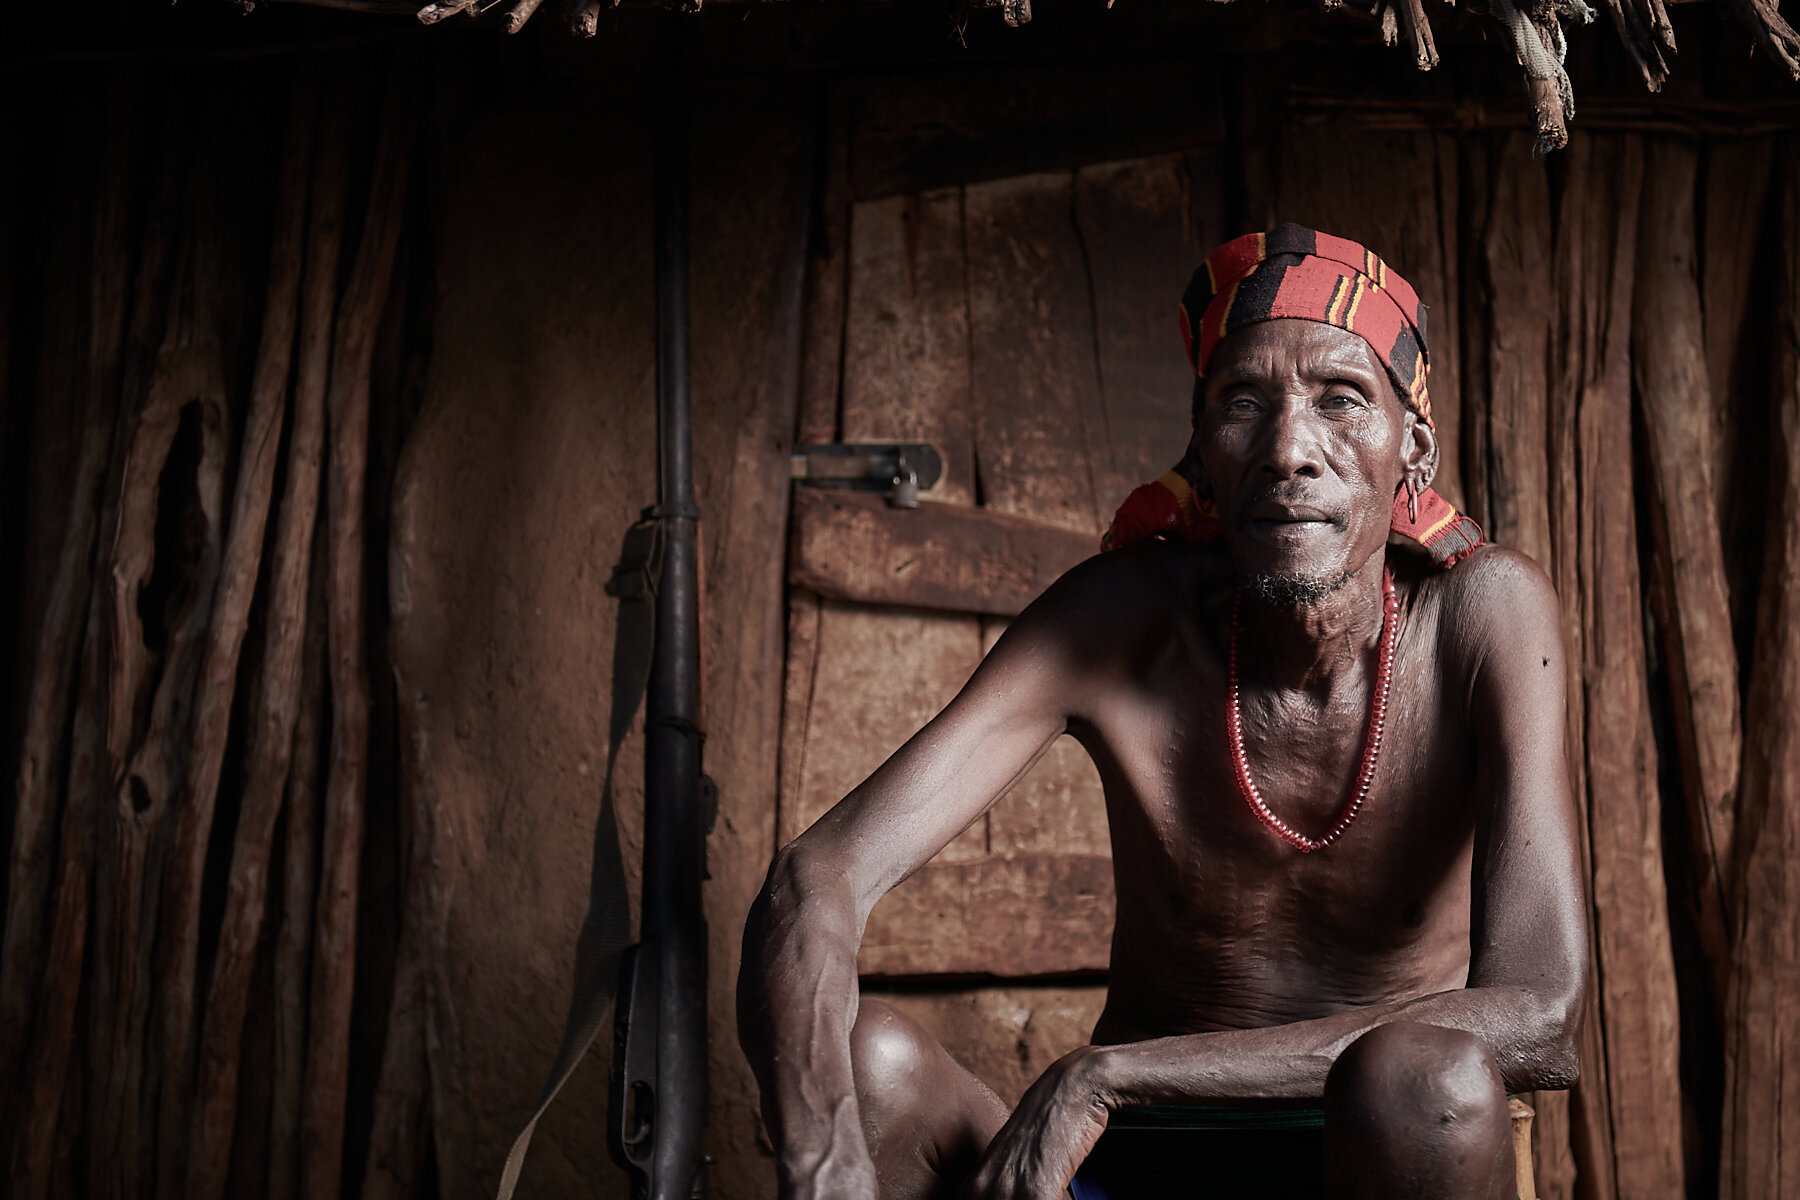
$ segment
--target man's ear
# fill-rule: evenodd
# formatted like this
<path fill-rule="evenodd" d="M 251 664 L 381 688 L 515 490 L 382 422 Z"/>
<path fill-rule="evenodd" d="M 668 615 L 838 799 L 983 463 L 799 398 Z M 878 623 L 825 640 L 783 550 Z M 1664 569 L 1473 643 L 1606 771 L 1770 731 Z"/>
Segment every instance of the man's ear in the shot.
<path fill-rule="evenodd" d="M 1402 482 L 1414 484 L 1415 491 L 1421 491 L 1430 486 L 1437 469 L 1439 458 L 1439 446 L 1434 429 L 1409 409 L 1406 412 L 1407 427 L 1403 435 L 1402 450 Z"/>

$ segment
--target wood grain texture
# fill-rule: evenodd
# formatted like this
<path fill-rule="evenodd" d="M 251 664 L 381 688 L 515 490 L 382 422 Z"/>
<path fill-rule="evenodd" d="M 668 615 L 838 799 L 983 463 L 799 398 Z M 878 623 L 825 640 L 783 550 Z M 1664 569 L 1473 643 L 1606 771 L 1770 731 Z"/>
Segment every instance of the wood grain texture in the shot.
<path fill-rule="evenodd" d="M 1559 256 L 1554 276 L 1560 331 L 1555 346 L 1554 390 L 1564 399 L 1548 411 L 1547 463 L 1552 478 L 1565 482 L 1550 499 L 1551 560 L 1545 564 L 1559 596 L 1566 660 L 1565 752 L 1571 789 L 1578 809 L 1583 880 L 1592 878 L 1592 854 L 1586 780 L 1583 594 L 1580 577 L 1583 514 L 1579 487 L 1567 485 L 1579 479 L 1581 448 L 1579 433 L 1580 398 L 1590 387 L 1590 373 L 1604 369 L 1608 332 L 1617 327 L 1609 320 L 1616 255 L 1636 248 L 1619 246 L 1611 234 L 1615 197 L 1605 181 L 1619 143 L 1581 139 L 1567 153 L 1576 187 L 1564 190 L 1558 217 Z M 1598 1017 L 1598 977 L 1590 907 L 1589 990 L 1580 1046 L 1581 1079 L 1573 1093 L 1538 1093 L 1532 1101 L 1538 1113 L 1534 1129 L 1536 1181 L 1544 1200 L 1572 1200 L 1579 1182 L 1600 1197 L 1614 1196 L 1604 1050 Z M 1485 428 L 1485 403 L 1480 421 L 1471 420 L 1469 428 Z"/>
<path fill-rule="evenodd" d="M 1181 457 L 1188 438 L 1193 380 L 1179 333 L 1178 304 L 1191 273 L 1222 234 L 1224 201 L 1218 157 L 1199 152 L 1186 156 L 1162 156 L 1087 166 L 1074 173 L 1073 216 L 1089 290 L 1099 417 L 1091 461 L 1097 510 L 1106 523 L 1132 489 L 1160 474 Z"/>
<path fill-rule="evenodd" d="M 1099 262 L 1086 244 L 1074 173 L 1054 172 L 972 186 L 967 190 L 965 236 L 969 260 L 970 366 L 976 409 L 975 430 L 983 506 L 1094 536 L 1111 520 L 1113 502 L 1101 499 L 1102 480 L 1109 494 L 1159 474 L 1181 451 L 1159 441 L 1117 454 L 1103 385 L 1094 279 Z M 1096 770 L 1070 739 L 1061 739 L 989 813 L 989 850 L 1105 852 L 1108 843 L 1104 800 Z M 1172 162 L 1168 161 L 1092 174 L 1085 229 L 1126 235 L 1121 226 L 1135 226 L 1157 245 L 1179 240 L 1182 199 Z M 1137 440 L 1155 431 L 1154 395 L 1144 396 L 1140 386 L 1120 389 L 1121 411 Z M 1094 191 L 1117 193 L 1104 206 Z M 1157 464 L 1147 472 L 1131 472 L 1146 461 Z M 1075 956 L 1104 953 L 1098 945 Z M 1180 421 L 1169 421 L 1179 441 Z"/>
<path fill-rule="evenodd" d="M 1098 536 L 1110 518 L 1097 497 L 1095 463 L 1104 459 L 1106 439 L 1087 272 L 1072 215 L 1073 175 L 1064 171 L 974 185 L 967 189 L 964 233 L 968 256 L 969 356 L 982 505 Z"/>
<path fill-rule="evenodd" d="M 100 589 L 96 588 L 91 601 L 71 740 L 68 790 L 60 815 L 59 842 L 40 985 L 37 990 L 38 1017 L 19 1078 L 23 1091 L 19 1120 L 9 1132 L 8 1194 L 21 1200 L 39 1200 L 70 1188 L 68 1165 L 57 1152 L 59 1134 L 82 1114 L 79 1087 L 68 1087 L 74 1022 L 83 981 L 82 962 L 88 939 L 88 890 L 93 874 L 97 812 L 107 799 L 104 774 L 105 638 Z"/>
<path fill-rule="evenodd" d="M 804 831 L 800 816 L 812 697 L 817 678 L 819 628 L 822 622 L 822 599 L 816 594 L 798 587 L 790 590 L 785 653 L 779 757 L 779 786 L 774 843 L 770 848 L 770 855 Z"/>
<path fill-rule="evenodd" d="M 1538 1200 L 1560 1200 L 1573 1195 L 1577 1172 L 1571 1141 L 1570 1094 L 1565 1091 L 1528 1093 L 1526 1097 L 1534 1111 L 1529 1143 L 1530 1166 Z"/>
<path fill-rule="evenodd" d="M 309 1012 L 308 1046 L 301 1123 L 301 1194 L 311 1200 L 332 1200 L 341 1190 L 352 1009 L 356 977 L 357 911 L 368 777 L 370 688 L 365 639 L 364 503 L 369 447 L 371 370 L 376 338 L 389 291 L 400 234 L 412 148 L 413 108 L 404 76 L 389 84 L 360 241 L 337 311 L 325 405 L 330 434 L 325 471 L 328 672 L 332 712 L 330 764 L 325 795 Z"/>
<path fill-rule="evenodd" d="M 817 174 L 817 207 L 808 206 L 809 221 L 799 383 L 794 440 L 799 445 L 837 442 L 843 368 L 849 260 L 851 113 L 850 84 L 834 84 L 822 89 L 818 118 L 823 144 L 814 147 Z"/>
<path fill-rule="evenodd" d="M 1493 170 L 1489 220 L 1476 253 L 1479 283 L 1488 299 L 1490 318 L 1485 422 L 1487 533 L 1491 540 L 1522 550 L 1541 563 L 1550 560 L 1547 448 L 1545 437 L 1550 343 L 1555 316 L 1553 307 L 1542 301 L 1550 296 L 1548 247 L 1551 243 L 1548 182 L 1540 160 L 1532 154 L 1529 139 L 1520 134 L 1498 143 Z"/>
<path fill-rule="evenodd" d="M 276 936 L 274 971 L 275 1003 L 270 1091 L 266 1200 L 292 1200 L 299 1187 L 299 1136 L 304 1084 L 310 964 L 318 876 L 319 802 L 329 721 L 325 613 L 325 556 L 317 551 L 324 530 L 315 520 L 315 543 L 309 583 L 300 701 L 294 727 L 286 792 L 280 928 Z"/>
<path fill-rule="evenodd" d="M 168 815 L 178 775 L 192 684 L 218 563 L 228 416 L 218 335 L 220 246 L 210 191 L 217 175 L 200 169 L 184 180 L 185 237 L 174 289 L 156 311 L 169 314 L 149 370 L 124 372 L 124 392 L 100 518 L 100 554 L 84 662 L 83 702 L 77 703 L 58 900 L 50 933 L 53 951 L 78 955 L 60 964 L 71 976 L 58 980 L 47 970 L 44 985 L 65 990 L 47 1009 L 55 1018 L 34 1034 L 36 1063 L 58 1065 L 31 1073 L 32 1157 L 13 1164 L 30 1163 L 21 1194 L 42 1194 L 52 1142 L 40 1123 L 83 1095 L 79 1089 L 62 1092 L 72 1054 L 73 1020 L 83 982 L 79 956 L 91 915 L 97 931 L 93 959 L 100 964 L 89 1005 L 103 1011 L 122 1010 L 130 1030 L 139 993 L 133 969 L 155 925 L 143 919 L 145 865 L 150 831 Z M 164 505 L 191 523 L 192 539 L 179 546 L 159 546 L 155 524 Z M 182 581 L 161 606 L 138 604 L 153 574 Z M 118 1060 L 120 1077 L 136 1080 L 141 1060 L 129 1050 Z M 186 430 L 187 453 L 177 466 L 173 445 Z"/>
<path fill-rule="evenodd" d="M 28 1047 L 44 955 L 46 907 L 55 881 L 58 804 L 64 782 L 63 736 L 76 696 L 90 601 L 93 555 L 100 523 L 100 502 L 114 439 L 114 416 L 119 400 L 119 343 L 125 322 L 124 280 L 97 280 L 89 296 L 86 320 L 81 319 L 75 289 L 58 289 L 45 304 L 45 318 L 63 333 L 44 339 L 38 388 L 46 400 L 80 406 L 79 446 L 71 473 L 57 483 L 67 488 L 61 542 L 48 562 L 51 577 L 28 659 L 29 683 L 22 691 L 16 775 L 13 780 L 5 928 L 0 944 L 0 1078 L 20 1079 Z M 119 144 L 107 156 L 111 186 L 97 201 L 89 224 L 73 210 L 58 223 L 51 245 L 69 253 L 85 237 L 94 261 L 114 263 L 124 271 L 128 217 Z M 16 1129 L 21 1096 L 0 1096 L 0 1124 Z"/>
<path fill-rule="evenodd" d="M 414 787 L 404 797 L 404 811 L 400 813 L 404 866 L 399 884 L 403 905 L 380 1065 L 376 1077 L 366 1158 L 362 1165 L 361 1194 L 364 1200 L 401 1200 L 416 1194 L 425 1181 L 430 1145 L 431 1085 L 428 1043 L 432 1018 L 434 959 L 444 942 L 444 902 L 436 860 L 445 850 L 430 789 Z M 417 694 L 402 690 L 395 695 L 397 726 L 414 729 L 420 721 Z M 309 820 L 316 799 L 304 785 L 290 791 L 290 821 Z M 402 737 L 398 748 L 402 778 L 416 778 L 415 743 Z M 299 753 L 304 732 L 317 750 L 318 728 L 295 728 L 295 749 Z M 294 896 L 293 910 L 303 912 L 311 896 Z M 316 670 L 311 658 L 317 647 L 308 647 L 308 671 Z M 292 1103 L 285 1094 L 277 1101 L 284 1106 Z"/>
<path fill-rule="evenodd" d="M 1463 200 L 1458 229 L 1458 260 L 1463 284 L 1456 305 L 1460 327 L 1461 375 L 1461 450 L 1463 503 L 1460 507 L 1486 528 L 1491 525 L 1487 492 L 1489 384 L 1489 357 L 1492 345 L 1490 307 L 1486 290 L 1477 285 L 1483 266 L 1485 233 L 1492 209 L 1494 156 L 1488 139 L 1472 139 L 1460 149 L 1458 179 Z"/>
<path fill-rule="evenodd" d="M 1771 232 L 1765 228 L 1777 139 L 1767 137 L 1709 143 L 1704 178 L 1704 216 L 1701 287 L 1707 376 L 1712 400 L 1711 475 L 1721 524 L 1742 516 L 1742 505 L 1733 503 L 1735 464 L 1743 443 L 1761 436 L 1763 431 L 1746 428 L 1740 417 L 1753 400 L 1741 389 L 1739 364 L 1748 330 L 1755 345 L 1766 331 L 1750 310 L 1750 295 L 1769 258 L 1764 249 Z"/>
<path fill-rule="evenodd" d="M 968 504 L 976 500 L 976 470 L 966 286 L 962 194 L 949 189 L 854 205 L 850 219 L 849 270 L 839 437 L 845 441 L 922 441 L 938 447 L 945 472 L 931 499 Z"/>
<path fill-rule="evenodd" d="M 959 612 L 1014 616 L 1065 571 L 1098 550 L 1094 537 L 984 508 L 924 501 L 915 509 L 896 509 L 878 496 L 801 487 L 796 489 L 790 581 L 832 599 Z"/>
<path fill-rule="evenodd" d="M 157 1103 L 155 1048 L 150 1033 L 162 853 L 149 854 L 149 822 L 166 819 L 166 811 L 147 808 L 141 814 L 134 803 L 127 811 L 107 804 L 100 817 L 100 857 L 114 866 L 94 879 L 95 953 L 88 1016 L 88 1098 L 94 1109 L 88 1143 L 90 1186 L 101 1197 L 135 1196 L 148 1187 L 153 1175 Z M 112 462 L 102 504 L 101 529 L 114 528 L 127 428 L 136 419 L 161 368 L 161 355 L 172 313 L 183 207 L 182 160 L 167 153 L 147 209 L 124 358 Z"/>
<path fill-rule="evenodd" d="M 154 941 L 158 957 L 154 986 L 160 1011 L 161 1036 L 147 1053 L 161 1059 L 162 1088 L 181 1092 L 156 1104 L 162 1120 L 170 1122 L 159 1161 L 177 1163 L 185 1159 L 185 1146 L 171 1147 L 167 1138 L 185 1142 L 186 1132 L 174 1133 L 172 1106 L 184 1105 L 191 1086 L 190 1025 L 197 1013 L 192 988 L 205 838 L 197 832 L 180 785 L 190 689 L 199 661 L 217 565 L 226 433 L 221 426 L 226 400 L 216 345 L 190 354 L 186 348 L 161 363 L 145 400 L 126 465 L 113 570 L 113 717 L 133 725 L 132 712 L 149 708 L 150 720 L 130 733 L 109 724 L 109 756 L 115 755 L 117 795 L 104 811 L 102 835 L 113 869 L 104 892 L 112 914 L 109 953 L 136 958 Z M 171 631 L 146 629 L 136 610 L 152 569 L 159 486 L 185 408 L 194 397 L 203 397 L 209 410 L 205 440 L 214 446 L 204 490 L 212 540 L 194 574 L 203 585 Z M 143 915 L 145 889 L 157 883 L 157 835 L 172 826 L 166 880 L 172 881 L 160 912 Z M 149 964 L 139 960 L 131 969 L 120 963 L 119 997 L 131 997 L 137 990 L 132 971 L 149 978 Z M 173 652 L 150 693 L 152 647 L 166 637 Z M 134 1004 L 118 1014 L 130 1029 L 136 1027 Z M 119 686 L 140 694 L 120 702 Z"/>
<path fill-rule="evenodd" d="M 1639 415 L 1648 462 L 1646 476 L 1653 542 L 1650 594 L 1661 630 L 1686 807 L 1694 894 L 1689 898 L 1715 991 L 1722 999 L 1729 960 L 1728 910 L 1741 748 L 1737 656 L 1713 480 L 1715 403 L 1711 394 L 1697 269 L 1696 190 L 1699 150 L 1689 142 L 1655 138 L 1647 146 L 1633 321 L 1632 359 Z"/>
<path fill-rule="evenodd" d="M 934 501 L 967 505 L 976 497 L 976 457 L 972 425 L 961 193 L 946 190 L 855 205 L 851 214 L 840 436 L 845 441 L 922 441 L 936 445 L 944 462 L 944 477 L 930 495 Z M 840 799 L 952 699 L 980 661 L 980 631 L 975 616 L 826 601 L 820 609 L 800 780 L 781 817 L 785 833 L 797 834 Z M 987 821 L 983 817 L 939 855 L 944 860 L 976 858 L 987 851 Z"/>
<path fill-rule="evenodd" d="M 1800 1158 L 1792 1150 L 1800 1141 L 1800 728 L 1793 716 L 1800 708 L 1800 351 L 1800 307 L 1793 298 L 1800 283 L 1800 180 L 1794 143 L 1787 142 L 1778 165 L 1782 193 L 1781 284 L 1785 298 L 1778 316 L 1769 521 L 1755 659 L 1746 714 L 1744 773 L 1737 859 L 1741 867 L 1737 936 L 1726 1016 L 1726 1105 L 1719 1195 L 1726 1198 L 1791 1195 L 1800 1190 Z"/>
<path fill-rule="evenodd" d="M 928 864 L 876 904 L 866 927 L 858 959 L 859 973 L 866 977 L 932 974 L 1013 978 L 1106 970 L 1114 907 L 1111 857 L 1085 853 L 991 854 L 975 861 Z"/>
<path fill-rule="evenodd" d="M 1454 139 L 1436 133 L 1375 131 L 1343 120 L 1288 128 L 1281 139 L 1278 184 L 1282 221 L 1293 221 L 1364 243 L 1413 286 L 1426 310 L 1426 341 L 1429 353 L 1429 389 L 1441 456 L 1432 486 L 1456 504 L 1462 497 L 1460 462 L 1461 396 L 1457 206 L 1457 149 Z M 1367 171 L 1370 162 L 1407 162 L 1407 172 Z M 1516 313 L 1530 313 L 1531 306 L 1515 305 Z"/>
<path fill-rule="evenodd" d="M 980 625 L 972 615 L 856 605 L 825 599 L 819 612 L 815 675 L 806 723 L 806 739 L 797 792 L 783 814 L 784 824 L 797 835 L 841 799 L 953 699 L 980 660 Z M 933 861 L 967 860 L 987 854 L 987 823 L 980 818 Z"/>
<path fill-rule="evenodd" d="M 172 1195 L 182 1188 L 194 1016 L 191 959 L 178 958 L 183 933 L 196 929 L 199 879 L 196 867 L 192 909 L 164 907 L 159 927 L 140 918 L 145 889 L 155 886 L 157 843 L 172 825 L 177 837 L 168 859 L 180 863 L 182 815 L 190 810 L 181 784 L 195 681 L 210 620 L 224 537 L 223 489 L 231 443 L 229 399 L 215 323 L 219 312 L 217 249 L 194 251 L 192 295 L 178 294 L 171 330 L 137 416 L 124 464 L 109 572 L 110 661 L 107 752 L 115 798 L 104 808 L 117 946 L 139 955 L 155 929 L 160 966 L 186 967 L 186 974 L 159 969 L 155 977 L 160 1037 L 143 1051 L 160 1078 L 155 1104 L 157 1140 L 157 1188 Z M 140 601 L 154 573 L 174 570 L 186 578 L 180 600 L 165 613 L 145 613 Z M 191 419 L 201 450 L 191 476 L 167 487 L 175 440 Z M 158 512 L 166 508 L 193 522 L 199 536 L 184 546 L 158 545 Z M 209 229 L 212 206 L 198 203 L 197 229 Z M 202 193 L 215 182 L 203 179 L 195 188 Z M 210 236 L 203 232 L 194 240 L 204 248 Z"/>
<path fill-rule="evenodd" d="M 963 595 L 874 589 L 881 559 L 838 551 L 797 554 L 800 562 L 831 558 L 845 575 L 872 579 L 858 598 L 904 600 L 1009 616 L 1061 571 L 1093 550 L 1093 534 L 1127 491 L 1180 455 L 1191 382 L 1169 315 L 1197 255 L 1192 214 L 1219 208 L 1192 196 L 1185 157 L 1165 156 L 969 187 L 961 230 L 967 251 L 969 366 L 973 391 L 985 398 L 974 433 L 984 513 L 960 511 L 963 528 L 982 531 L 981 542 L 963 549 L 942 543 L 890 556 L 911 572 L 973 574 Z M 980 870 L 983 854 L 1041 857 L 1047 864 L 1068 856 L 1105 856 L 1108 840 L 1098 774 L 1077 744 L 1062 738 L 992 812 L 942 857 Z M 1106 958 L 1106 931 L 1089 923 L 1024 959 L 998 952 L 987 970 L 1004 975 L 1091 969 Z M 846 688 L 824 686 L 835 607 L 827 602 L 817 625 L 818 649 L 808 689 L 806 772 L 815 772 L 812 745 L 832 743 L 818 732 L 839 727 Z M 959 934 L 927 931 L 894 944 L 916 957 L 908 967 L 886 951 L 884 973 L 953 971 Z M 836 796 L 830 787 L 783 814 L 784 836 L 797 831 Z M 845 437 L 850 438 L 852 372 L 864 369 L 854 349 L 860 315 L 853 301 L 846 369 Z M 876 694 L 854 727 L 861 731 L 892 717 L 893 696 Z M 890 515 L 865 505 L 871 519 L 896 527 L 950 516 L 947 510 Z M 837 502 L 803 497 L 799 509 L 804 547 L 807 513 Z M 808 571 L 799 578 L 817 589 L 842 594 L 848 590 Z M 981 628 L 984 651 L 1005 626 L 990 620 Z M 1025 533 L 1049 551 L 1018 552 Z M 852 296 L 872 283 L 864 274 L 852 274 Z M 998 555 L 989 551 L 999 533 L 1005 536 Z"/>
<path fill-rule="evenodd" d="M 849 191 L 849 158 L 852 141 L 852 85 L 836 84 L 821 97 L 824 145 L 817 148 L 820 196 L 817 209 L 811 213 L 803 303 L 800 378 L 794 432 L 795 446 L 839 441 L 848 305 L 851 206 Z M 818 594 L 797 587 L 788 593 L 775 824 L 770 856 L 803 830 L 795 818 L 807 747 L 810 702 L 817 675 L 821 606 Z M 792 545 L 792 529 L 785 533 Z"/>
<path fill-rule="evenodd" d="M 1539 1200 L 1539 1193 L 1536 1187 L 1533 1165 L 1533 1143 L 1536 1111 L 1520 1097 L 1509 1097 L 1508 1103 L 1518 1200 Z"/>
<path fill-rule="evenodd" d="M 338 298 L 337 278 L 347 197 L 345 140 L 341 100 L 329 106 L 310 182 L 306 253 L 286 474 L 278 530 L 283 568 L 304 573 L 285 579 L 280 611 L 268 632 L 276 666 L 298 692 L 286 698 L 291 711 L 272 715 L 289 726 L 286 746 L 277 745 L 277 733 L 261 730 L 263 777 L 247 782 L 246 795 L 275 791 L 288 807 L 281 927 L 276 957 L 278 1007 L 271 1108 L 269 1183 L 271 1200 L 287 1200 L 299 1184 L 299 1134 L 305 1064 L 310 962 L 317 882 L 319 755 L 326 691 L 325 604 L 329 558 L 319 551 L 326 529 L 318 520 L 326 422 L 326 397 Z M 302 604 L 294 608 L 294 589 L 303 591 Z"/>
<path fill-rule="evenodd" d="M 874 76 L 858 88 L 851 177 L 854 199 L 873 200 L 964 184 L 1153 155 L 1183 148 L 1221 145 L 1226 136 L 1217 74 L 1195 72 L 1189 63 L 1174 60 L 1130 63 L 1101 61 L 1055 65 L 997 62 L 974 69 L 937 72 L 912 77 Z"/>
<path fill-rule="evenodd" d="M 274 832 L 289 771 L 317 493 L 323 415 L 315 410 L 305 422 L 297 412 L 270 571 L 270 601 L 245 790 L 235 834 L 228 898 L 205 1006 L 193 1124 L 189 1137 L 187 1195 L 213 1200 L 225 1194 L 237 1105 L 240 1050 Z M 210 828 L 225 750 L 240 652 L 262 563 L 264 533 L 274 488 L 299 316 L 305 250 L 307 177 L 311 174 L 318 93 L 315 79 L 293 96 L 270 259 L 269 282 L 249 409 L 242 437 L 231 518 L 198 677 L 184 789 L 188 806 L 205 810 Z"/>
<path fill-rule="evenodd" d="M 1577 565 L 1579 520 L 1573 490 L 1552 491 L 1541 484 L 1550 477 L 1572 479 L 1576 461 L 1575 405 L 1551 406 L 1551 332 L 1561 303 L 1569 323 L 1589 296 L 1591 263 L 1568 266 L 1552 287 L 1550 262 L 1530 247 L 1551 240 L 1548 191 L 1539 162 L 1525 153 L 1522 138 L 1471 147 L 1482 160 L 1481 222 L 1466 233 L 1475 276 L 1491 283 L 1469 299 L 1474 313 L 1467 334 L 1480 345 L 1471 357 L 1470 404 L 1463 414 L 1479 448 L 1468 488 L 1491 513 L 1509 514 L 1514 529 L 1537 529 L 1544 542 L 1532 552 L 1558 584 L 1563 609 L 1571 701 L 1567 745 L 1573 789 L 1584 779 L 1579 719 L 1581 627 Z M 1579 1174 L 1606 1181 L 1578 1164 L 1568 1097 L 1546 1093 L 1534 1101 L 1544 1115 L 1536 1128 L 1535 1182 L 1546 1198 L 1571 1197 Z M 1597 1022 L 1589 1021 L 1584 1031 L 1582 1089 L 1576 1096 L 1582 1128 L 1606 1136 L 1604 1121 L 1580 1102 L 1604 1100 L 1604 1051 Z M 1561 214 L 1576 246 L 1595 235 L 1582 221 L 1587 209 Z M 1560 375 L 1576 378 L 1586 365 L 1579 356 L 1562 355 Z M 1520 463 L 1541 481 L 1536 492 L 1520 486 Z M 1440 448 L 1441 461 L 1454 459 L 1450 444 Z M 1434 369 L 1431 380 L 1435 399 L 1440 373 Z M 1489 536 L 1501 536 L 1491 523 Z"/>
<path fill-rule="evenodd" d="M 1635 140 L 1629 140 L 1612 164 L 1618 189 L 1608 230 L 1616 245 L 1605 312 L 1607 333 L 1588 367 L 1589 386 L 1580 397 L 1584 638 L 1583 648 L 1588 802 L 1600 1002 L 1597 1014 L 1603 1032 L 1614 1176 L 1619 1197 L 1676 1197 L 1684 1194 L 1676 993 L 1662 861 L 1660 800 L 1644 667 L 1641 580 L 1635 530 L 1636 497 L 1631 474 L 1630 359 L 1624 333 L 1632 286 L 1631 249 L 1636 243 L 1643 152 Z"/>

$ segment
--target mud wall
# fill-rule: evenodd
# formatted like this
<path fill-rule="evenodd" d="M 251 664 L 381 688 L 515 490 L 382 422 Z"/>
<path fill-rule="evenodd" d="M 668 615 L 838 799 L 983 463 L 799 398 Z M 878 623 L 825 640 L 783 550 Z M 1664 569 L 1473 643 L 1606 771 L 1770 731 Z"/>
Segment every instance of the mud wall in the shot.
<path fill-rule="evenodd" d="M 443 165 L 452 180 L 438 246 L 437 344 L 423 406 L 397 470 L 394 533 L 394 671 L 407 726 L 408 778 L 433 816 L 432 887 L 442 907 L 428 956 L 432 1102 L 445 1194 L 476 1196 L 488 1188 L 559 1035 L 570 986 L 572 939 L 586 906 L 591 839 L 607 749 L 615 606 L 602 592 L 625 530 L 656 494 L 648 110 L 581 93 L 527 102 L 473 122 Z M 705 767 L 719 785 L 720 811 L 707 848 L 713 1115 L 709 1141 L 721 1194 L 755 1194 L 754 1087 L 731 1032 L 737 938 L 774 841 L 773 798 L 781 673 L 783 562 L 811 119 L 794 89 L 754 85 L 701 90 L 694 107 L 693 334 L 696 478 L 703 513 Z M 621 1184 L 604 1156 L 604 1037 L 540 1130 L 521 1187 L 527 1195 L 606 1194 Z M 635 730 L 619 757 L 618 802 L 633 895 L 642 846 L 641 742 Z"/>

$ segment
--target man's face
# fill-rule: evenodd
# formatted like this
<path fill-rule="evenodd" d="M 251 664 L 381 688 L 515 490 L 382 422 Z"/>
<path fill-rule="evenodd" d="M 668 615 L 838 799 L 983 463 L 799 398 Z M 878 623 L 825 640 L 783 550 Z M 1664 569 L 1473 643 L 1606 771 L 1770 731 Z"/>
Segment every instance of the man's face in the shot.
<path fill-rule="evenodd" d="M 1250 325 L 1221 341 L 1209 365 L 1194 435 L 1223 527 L 1223 536 L 1240 574 L 1270 601 L 1293 604 L 1316 602 L 1380 552 L 1388 535 L 1393 502 L 1408 462 L 1431 451 L 1430 434 L 1402 404 L 1386 372 L 1364 339 L 1331 326 L 1307 320 L 1281 319 Z"/>

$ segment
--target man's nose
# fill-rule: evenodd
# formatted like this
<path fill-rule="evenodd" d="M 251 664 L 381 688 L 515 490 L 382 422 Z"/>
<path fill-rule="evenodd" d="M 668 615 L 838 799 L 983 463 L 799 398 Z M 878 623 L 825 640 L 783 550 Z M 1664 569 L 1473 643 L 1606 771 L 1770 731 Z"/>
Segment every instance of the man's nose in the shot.
<path fill-rule="evenodd" d="M 1302 405 L 1289 402 L 1277 405 L 1270 414 L 1261 470 L 1278 479 L 1297 477 L 1318 477 L 1323 473 L 1318 433 L 1311 413 Z"/>

